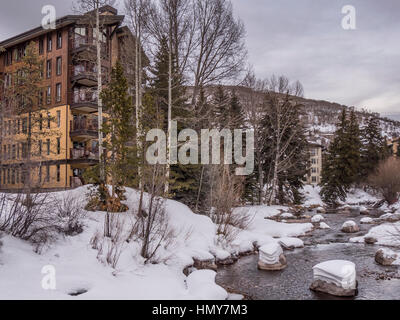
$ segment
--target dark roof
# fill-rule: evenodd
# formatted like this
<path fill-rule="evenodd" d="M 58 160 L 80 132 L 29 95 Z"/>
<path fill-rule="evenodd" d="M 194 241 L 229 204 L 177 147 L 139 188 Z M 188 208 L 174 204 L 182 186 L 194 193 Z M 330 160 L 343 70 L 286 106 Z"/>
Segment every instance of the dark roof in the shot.
<path fill-rule="evenodd" d="M 29 40 L 40 36 L 49 32 L 49 30 L 44 29 L 40 26 L 5 40 L 0 43 L 0 47 L 7 48 L 11 47 Z M 85 15 L 87 18 L 87 14 L 84 15 L 68 15 L 60 18 L 56 20 L 56 29 L 77 23 L 85 23 Z M 99 9 L 101 13 L 108 12 L 115 14 L 111 16 L 107 15 L 100 17 L 105 20 L 105 22 L 109 24 L 121 24 L 125 16 L 123 15 L 116 15 L 118 11 L 110 6 L 105 6 Z"/>

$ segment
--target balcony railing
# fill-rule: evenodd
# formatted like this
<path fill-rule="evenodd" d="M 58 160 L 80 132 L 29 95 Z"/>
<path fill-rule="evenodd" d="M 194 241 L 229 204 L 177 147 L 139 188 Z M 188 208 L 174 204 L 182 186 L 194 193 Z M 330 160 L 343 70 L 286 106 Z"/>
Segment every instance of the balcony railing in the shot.
<path fill-rule="evenodd" d="M 97 92 L 96 90 L 84 89 L 78 89 L 73 92 L 73 103 L 78 104 L 86 103 L 90 103 L 97 104 L 98 99 L 97 98 Z"/>
<path fill-rule="evenodd" d="M 77 116 L 78 117 L 74 117 L 72 131 L 93 131 L 97 132 L 98 130 L 98 119 L 97 117 L 93 117 Z"/>
<path fill-rule="evenodd" d="M 71 159 L 76 160 L 99 160 L 99 153 L 97 148 L 97 150 L 93 149 L 78 148 L 75 148 L 71 149 Z"/>

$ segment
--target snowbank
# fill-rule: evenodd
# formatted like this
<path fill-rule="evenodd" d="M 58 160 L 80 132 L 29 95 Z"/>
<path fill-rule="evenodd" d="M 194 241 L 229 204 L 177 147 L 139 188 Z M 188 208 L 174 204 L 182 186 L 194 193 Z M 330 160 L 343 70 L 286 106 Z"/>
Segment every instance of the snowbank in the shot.
<path fill-rule="evenodd" d="M 217 227 L 208 217 L 195 214 L 186 206 L 176 201 L 166 200 L 166 214 L 175 234 L 171 247 L 162 247 L 158 254 L 159 264 L 145 264 L 140 255 L 140 247 L 136 241 L 122 243 L 120 260 L 115 268 L 99 261 L 104 260 L 105 252 L 101 254 L 89 244 L 95 232 L 103 230 L 104 220 L 104 212 L 88 212 L 84 222 L 85 226 L 83 233 L 73 237 L 60 238 L 40 254 L 34 253 L 31 245 L 25 242 L 6 235 L 2 238 L 3 242 L 0 267 L 0 299 L 152 299 L 169 300 L 192 299 L 224 299 L 228 296 L 223 289 L 215 285 L 215 274 L 202 272 L 192 276 L 190 281 L 182 272 L 184 268 L 193 265 L 195 259 L 201 260 L 226 259 L 232 254 L 239 254 L 254 250 L 254 243 L 260 245 L 282 241 L 288 245 L 300 246 L 302 241 L 289 238 L 303 235 L 312 230 L 312 224 L 284 224 L 264 218 L 279 214 L 289 208 L 281 206 L 263 206 L 239 208 L 234 212 L 245 209 L 251 218 L 248 230 L 240 231 L 232 243 L 220 243 L 216 233 Z M 87 186 L 75 190 L 53 193 L 53 197 L 60 198 L 75 197 L 83 208 L 86 203 L 85 196 L 89 190 Z M 116 219 L 121 219 L 125 232 L 129 232 L 135 220 L 133 214 L 129 213 L 113 214 Z M 139 193 L 135 190 L 127 188 L 125 204 L 130 208 L 138 207 Z M 42 280 L 51 275 L 52 269 L 55 273 L 55 289 L 45 290 L 42 285 Z M 146 195 L 144 201 L 148 201 Z"/>
<path fill-rule="evenodd" d="M 377 244 L 391 246 L 400 247 L 400 222 L 396 223 L 387 223 L 371 228 L 365 236 L 352 238 L 351 237 L 350 242 L 355 242 L 360 243 L 364 242 L 364 238 L 373 238 L 377 239 Z"/>
<path fill-rule="evenodd" d="M 215 282 L 216 272 L 209 270 L 199 270 L 191 273 L 188 277 L 186 281 L 189 293 L 197 300 L 226 300 L 228 297 L 228 293 L 222 287 L 218 286 Z"/>

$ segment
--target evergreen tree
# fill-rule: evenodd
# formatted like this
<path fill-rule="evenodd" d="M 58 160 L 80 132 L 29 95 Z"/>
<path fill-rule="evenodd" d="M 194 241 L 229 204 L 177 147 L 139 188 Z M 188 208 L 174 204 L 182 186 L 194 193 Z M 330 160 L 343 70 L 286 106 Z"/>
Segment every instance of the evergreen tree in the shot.
<path fill-rule="evenodd" d="M 344 155 L 347 160 L 349 168 L 348 183 L 349 187 L 353 183 L 361 181 L 359 175 L 360 171 L 361 159 L 361 147 L 362 147 L 360 135 L 360 130 L 357 118 L 354 110 L 351 110 L 347 131 L 346 129 L 346 137 L 347 135 L 346 144 L 347 150 L 345 155 Z"/>
<path fill-rule="evenodd" d="M 381 133 L 379 123 L 379 119 L 375 117 L 370 117 L 367 122 L 367 124 L 362 131 L 362 139 L 363 145 L 361 155 L 361 174 L 362 178 L 366 179 L 370 174 L 372 174 L 377 167 L 380 161 L 388 157 L 387 144 Z"/>
<path fill-rule="evenodd" d="M 121 201 L 122 200 L 124 191 L 123 186 L 126 185 L 127 170 L 131 164 L 132 157 L 128 156 L 132 153 L 132 146 L 128 145 L 135 133 L 135 129 L 132 122 L 134 111 L 132 100 L 128 93 L 128 83 L 123 70 L 121 63 L 118 61 L 115 67 L 112 69 L 111 78 L 108 88 L 102 91 L 101 96 L 106 107 L 106 111 L 109 116 L 103 125 L 103 133 L 107 138 L 104 142 L 104 147 L 107 151 L 104 156 L 106 158 L 105 165 L 106 173 L 111 176 L 113 191 L 112 199 L 115 193 Z"/>
<path fill-rule="evenodd" d="M 161 128 L 167 133 L 168 125 L 168 91 L 169 49 L 167 37 L 163 37 L 160 42 L 156 53 L 154 66 L 151 70 L 153 75 L 150 86 L 149 91 L 153 96 L 158 110 L 164 115 L 164 120 Z M 200 168 L 198 165 L 184 165 L 179 164 L 175 165 L 171 165 L 170 172 L 170 187 L 169 191 L 176 200 L 181 201 L 193 207 L 196 202 L 198 187 L 198 179 Z M 172 120 L 178 122 L 178 132 L 188 127 L 193 117 L 192 111 L 186 103 L 186 96 L 185 88 L 183 84 L 183 80 L 176 62 L 176 57 L 173 56 L 172 85 L 172 95 L 173 99 L 172 106 Z"/>
<path fill-rule="evenodd" d="M 322 187 L 321 192 L 322 199 L 329 205 L 335 205 L 338 199 L 344 201 L 347 193 L 352 184 L 359 180 L 361 143 L 360 140 L 360 132 L 355 112 L 352 110 L 348 120 L 345 108 L 343 108 L 334 138 L 325 157 L 323 166 L 321 184 Z"/>

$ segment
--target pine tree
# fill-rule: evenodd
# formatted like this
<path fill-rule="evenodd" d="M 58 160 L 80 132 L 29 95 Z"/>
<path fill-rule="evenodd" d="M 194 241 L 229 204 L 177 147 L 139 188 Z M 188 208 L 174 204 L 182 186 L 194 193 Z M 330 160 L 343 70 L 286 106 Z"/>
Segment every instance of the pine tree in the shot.
<path fill-rule="evenodd" d="M 375 117 L 370 117 L 367 122 L 367 124 L 362 131 L 362 140 L 363 144 L 361 156 L 361 174 L 362 178 L 366 179 L 370 174 L 372 174 L 377 167 L 380 161 L 381 161 L 388 157 L 387 146 L 386 142 L 381 133 L 379 125 L 379 119 Z"/>
<path fill-rule="evenodd" d="M 348 149 L 346 152 L 345 156 L 347 160 L 349 168 L 348 183 L 349 187 L 352 184 L 360 181 L 360 175 L 359 177 L 361 162 L 361 148 L 362 146 L 360 136 L 360 130 L 357 118 L 354 110 L 351 110 L 348 126 L 346 133 L 347 138 L 346 141 L 346 145 Z"/>
<path fill-rule="evenodd" d="M 334 139 L 329 148 L 328 152 L 325 156 L 322 173 L 321 186 L 321 196 L 324 202 L 333 206 L 336 204 L 338 199 L 344 201 L 350 186 L 359 180 L 360 160 L 361 145 L 359 129 L 356 116 L 353 109 L 350 114 L 350 119 L 347 119 L 346 109 L 342 110 Z"/>
<path fill-rule="evenodd" d="M 105 154 L 105 170 L 107 174 L 111 176 L 112 186 L 112 199 L 116 194 L 120 200 L 124 199 L 123 195 L 124 191 L 123 187 L 126 183 L 126 173 L 130 164 L 128 160 L 133 159 L 128 155 L 132 153 L 132 147 L 129 147 L 128 143 L 135 134 L 135 129 L 132 122 L 134 111 L 132 100 L 128 93 L 128 85 L 127 80 L 124 75 L 124 71 L 119 60 L 116 65 L 112 70 L 110 82 L 107 89 L 103 90 L 101 94 L 102 99 L 106 107 L 106 111 L 109 116 L 103 125 L 103 133 L 107 139 L 104 142 L 104 148 L 108 151 Z"/>
<path fill-rule="evenodd" d="M 168 121 L 167 117 L 168 109 L 168 90 L 169 52 L 168 39 L 164 36 L 160 42 L 155 58 L 154 66 L 151 71 L 153 75 L 151 80 L 150 91 L 154 98 L 157 109 L 161 111 L 164 116 L 162 128 L 166 131 L 168 127 Z M 198 187 L 198 179 L 200 168 L 198 165 L 184 165 L 179 164 L 175 165 L 171 165 L 169 182 L 170 186 L 169 191 L 175 199 L 183 202 L 193 207 L 196 202 Z M 183 85 L 183 80 L 176 63 L 176 57 L 172 57 L 173 62 L 172 75 L 173 73 L 172 86 L 172 95 L 173 99 L 172 106 L 172 120 L 178 122 L 178 132 L 188 126 L 193 117 L 192 112 L 186 103 L 185 88 Z"/>
<path fill-rule="evenodd" d="M 222 86 L 220 84 L 216 89 L 213 96 L 212 102 L 212 106 L 213 124 L 215 128 L 222 129 L 226 126 L 229 121 L 229 113 L 228 113 L 230 101 L 229 97 Z"/>

